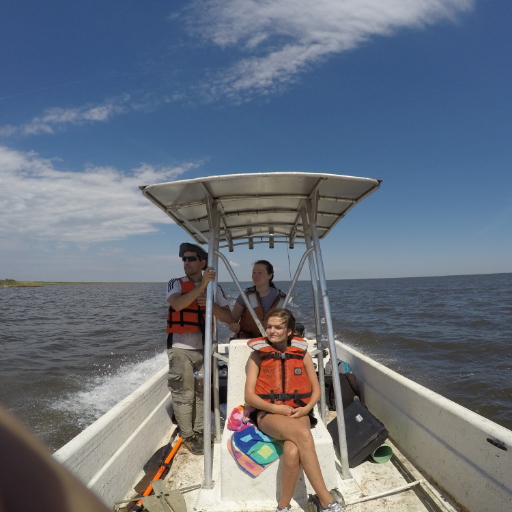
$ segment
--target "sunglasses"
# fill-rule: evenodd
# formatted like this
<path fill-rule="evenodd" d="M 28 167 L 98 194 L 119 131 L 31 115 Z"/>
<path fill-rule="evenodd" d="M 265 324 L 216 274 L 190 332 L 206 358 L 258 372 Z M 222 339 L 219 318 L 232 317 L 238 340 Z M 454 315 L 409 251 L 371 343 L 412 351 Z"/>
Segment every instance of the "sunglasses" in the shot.
<path fill-rule="evenodd" d="M 188 262 L 193 262 L 197 261 L 198 258 L 196 257 L 191 257 L 183 256 L 182 259 L 183 262 L 190 261 Z"/>

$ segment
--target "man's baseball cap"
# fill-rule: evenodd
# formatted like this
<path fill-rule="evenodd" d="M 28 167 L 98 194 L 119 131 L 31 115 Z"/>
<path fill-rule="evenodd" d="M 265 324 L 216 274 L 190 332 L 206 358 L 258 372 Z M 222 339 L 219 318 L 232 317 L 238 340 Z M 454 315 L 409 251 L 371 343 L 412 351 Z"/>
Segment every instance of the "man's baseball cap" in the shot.
<path fill-rule="evenodd" d="M 184 256 L 185 252 L 195 252 L 201 260 L 207 260 L 208 258 L 208 254 L 204 249 L 197 245 L 189 243 L 182 243 L 180 246 L 179 252 L 179 256 L 182 257 Z"/>

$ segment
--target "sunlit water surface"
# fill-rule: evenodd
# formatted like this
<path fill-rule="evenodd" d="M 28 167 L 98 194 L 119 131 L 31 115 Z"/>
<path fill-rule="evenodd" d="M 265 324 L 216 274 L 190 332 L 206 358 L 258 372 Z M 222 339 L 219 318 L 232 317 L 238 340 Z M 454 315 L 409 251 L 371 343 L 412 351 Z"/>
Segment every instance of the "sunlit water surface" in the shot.
<path fill-rule="evenodd" d="M 167 311 L 165 300 L 165 284 L 102 284 L 98 285 L 61 285 L 38 288 L 0 288 L 0 336 L 2 352 L 0 360 L 0 401 L 12 411 L 55 451 L 139 386 L 166 364 L 165 347 L 165 322 Z M 512 274 L 397 279 L 328 281 L 334 327 L 337 338 L 403 375 L 512 430 Z M 311 335 L 314 331 L 313 314 L 309 282 L 299 282 L 290 307 Z M 237 294 L 234 284 L 224 284 L 223 288 L 232 304 Z M 227 339 L 228 331 L 223 327 L 220 335 Z M 277 283 L 284 291 L 290 283 Z"/>

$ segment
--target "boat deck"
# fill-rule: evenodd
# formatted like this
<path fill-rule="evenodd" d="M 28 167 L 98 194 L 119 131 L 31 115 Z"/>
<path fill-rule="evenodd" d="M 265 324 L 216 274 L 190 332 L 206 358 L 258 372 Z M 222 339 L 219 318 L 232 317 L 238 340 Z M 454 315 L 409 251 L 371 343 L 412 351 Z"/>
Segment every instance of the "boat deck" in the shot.
<path fill-rule="evenodd" d="M 347 512 L 401 511 L 416 512 L 431 511 L 456 512 L 461 510 L 447 500 L 440 492 L 425 480 L 425 483 L 390 495 L 364 502 L 351 505 L 349 504 L 368 496 L 372 496 L 407 485 L 424 477 L 399 451 L 390 439 L 386 440 L 393 450 L 393 457 L 389 462 L 382 464 L 369 460 L 351 470 L 353 481 L 342 485 L 341 490 L 347 504 Z"/>
<path fill-rule="evenodd" d="M 456 506 L 437 489 L 426 481 L 422 484 L 378 498 L 358 503 L 353 503 L 359 500 L 405 486 L 417 480 L 424 479 L 424 475 L 403 456 L 391 440 L 387 440 L 393 450 L 393 457 L 388 463 L 380 464 L 369 460 L 350 470 L 354 479 L 348 480 L 339 479 L 339 488 L 345 499 L 347 512 L 433 512 L 461 512 L 461 509 Z M 166 487 L 171 491 L 202 484 L 204 476 L 204 462 L 202 456 L 194 456 L 184 448 L 180 448 L 173 459 L 171 469 L 165 479 Z M 197 489 L 183 493 L 189 512 L 201 510 L 196 505 L 201 490 Z M 292 510 L 303 510 L 297 505 L 292 502 Z M 331 419 L 335 417 L 335 413 L 330 413 Z M 341 470 L 337 460 L 337 468 Z M 129 506 L 123 510 L 131 510 Z M 219 449 L 217 444 L 214 449 Z"/>

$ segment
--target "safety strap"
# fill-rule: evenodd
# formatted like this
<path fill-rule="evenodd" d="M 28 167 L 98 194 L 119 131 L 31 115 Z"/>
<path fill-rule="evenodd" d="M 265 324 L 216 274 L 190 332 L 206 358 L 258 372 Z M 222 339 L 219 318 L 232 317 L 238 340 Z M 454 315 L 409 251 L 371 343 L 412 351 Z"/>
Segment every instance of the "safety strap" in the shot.
<path fill-rule="evenodd" d="M 305 358 L 305 353 L 301 355 L 281 352 L 273 352 L 273 353 L 261 356 L 261 361 L 268 359 L 283 359 L 281 360 L 290 359 L 297 359 L 301 360 Z"/>
<path fill-rule="evenodd" d="M 297 390 L 292 394 L 285 393 L 275 394 L 272 389 L 269 394 L 258 394 L 259 397 L 263 399 L 269 399 L 271 404 L 276 400 L 285 401 L 293 399 L 295 403 L 303 407 L 307 405 L 305 402 L 300 399 L 304 398 L 308 398 L 312 395 L 312 391 L 308 393 L 299 394 Z"/>

